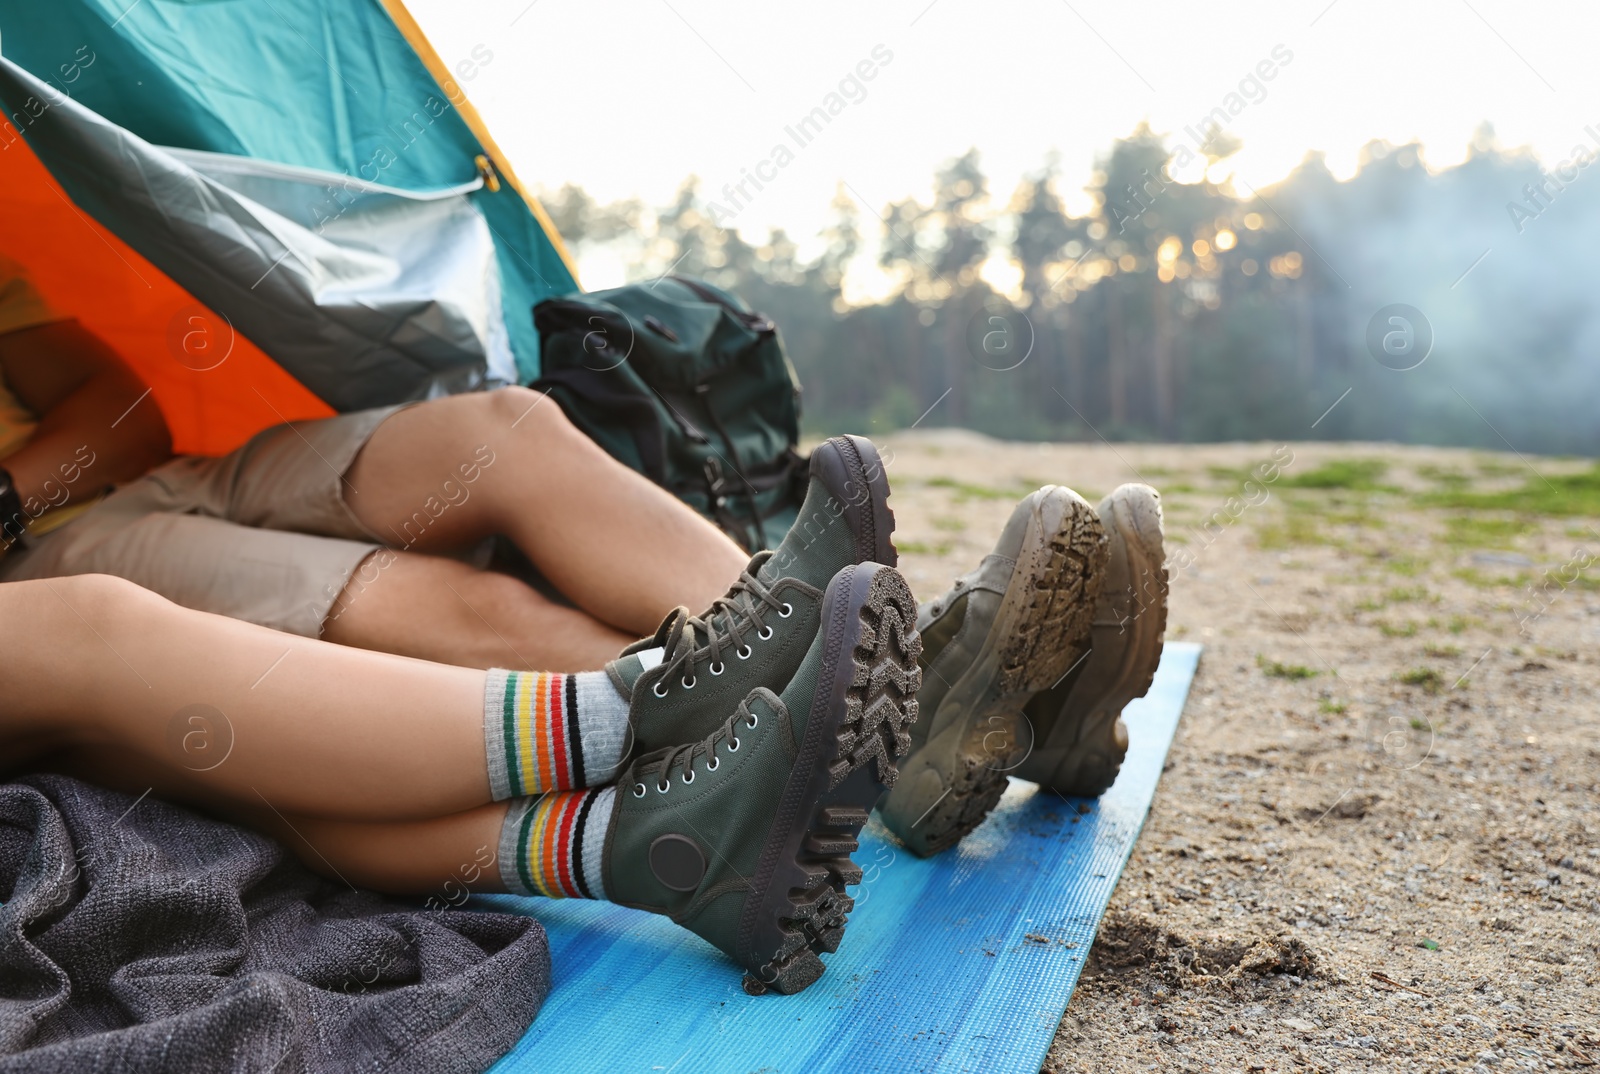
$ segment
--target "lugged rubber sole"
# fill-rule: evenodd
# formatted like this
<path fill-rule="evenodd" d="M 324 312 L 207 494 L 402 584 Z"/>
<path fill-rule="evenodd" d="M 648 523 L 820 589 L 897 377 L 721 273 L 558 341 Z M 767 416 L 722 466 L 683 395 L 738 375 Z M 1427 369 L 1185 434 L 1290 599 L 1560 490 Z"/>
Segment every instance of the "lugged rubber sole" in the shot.
<path fill-rule="evenodd" d="M 895 524 L 894 514 L 888 503 L 890 492 L 885 468 L 875 445 L 865 437 L 834 436 L 813 452 L 811 470 L 843 508 L 846 519 L 856 537 L 857 563 L 874 562 L 891 567 L 897 566 L 897 551 L 892 540 Z"/>
<path fill-rule="evenodd" d="M 825 653 L 805 736 L 778 809 L 769 846 L 780 848 L 770 861 L 764 856 L 741 922 L 740 948 L 747 971 L 742 983 L 749 994 L 800 992 L 825 970 L 820 955 L 838 950 L 854 901 L 845 888 L 861 881 L 862 873 L 850 858 L 873 805 L 896 777 L 898 759 L 910 749 L 909 725 L 917 719 L 916 695 L 921 682 L 915 600 L 903 578 L 893 568 L 871 563 L 842 569 L 828 588 L 824 602 Z"/>
<path fill-rule="evenodd" d="M 1117 778 L 1128 747 L 1128 730 L 1120 715 L 1130 701 L 1148 692 L 1161 657 L 1167 617 L 1168 576 L 1164 562 L 1159 495 L 1151 488 L 1134 485 L 1118 489 L 1107 499 L 1102 521 L 1112 535 L 1113 555 L 1123 560 L 1107 570 L 1131 606 L 1124 621 L 1110 608 L 1099 609 L 1093 630 L 1095 647 L 1055 719 L 1038 728 L 1040 738 L 1014 774 L 1066 795 L 1092 797 L 1105 792 Z M 1108 591 L 1102 599 L 1109 607 L 1115 594 Z"/>
<path fill-rule="evenodd" d="M 984 646 L 968 670 L 941 701 L 927 740 L 907 765 L 906 779 L 879 807 L 886 824 L 914 853 L 929 857 L 951 847 L 983 822 L 1002 796 L 1012 770 L 1033 739 L 1021 710 L 1033 695 L 1057 683 L 1084 654 L 1106 559 L 1106 538 L 1095 509 L 1070 489 L 1056 488 L 1041 501 L 1023 539 L 1011 579 Z"/>
<path fill-rule="evenodd" d="M 1031 694 L 1056 684 L 1081 654 L 1090 627 L 1106 560 L 1106 536 L 1094 509 L 1079 497 L 1072 493 L 1058 520 L 1046 517 L 1038 535 L 1030 531 L 1006 598 L 1008 604 L 1015 599 L 1024 605 L 1004 634 L 999 659 L 999 691 L 1002 695 Z"/>

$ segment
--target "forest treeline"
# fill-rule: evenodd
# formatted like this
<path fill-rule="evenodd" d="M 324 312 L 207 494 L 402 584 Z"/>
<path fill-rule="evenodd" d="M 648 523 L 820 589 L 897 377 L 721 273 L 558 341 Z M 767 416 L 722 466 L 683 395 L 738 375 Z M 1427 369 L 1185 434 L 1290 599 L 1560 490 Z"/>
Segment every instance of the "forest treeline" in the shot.
<path fill-rule="evenodd" d="M 1143 127 L 1105 153 L 1088 187 L 1094 210 L 1072 217 L 1061 201 L 1062 177 L 1046 166 L 1008 196 L 993 196 L 976 150 L 950 161 L 935 174 L 931 199 L 864 207 L 841 185 L 819 255 L 802 262 L 794 238 L 778 230 L 756 245 L 714 223 L 695 179 L 685 181 L 671 205 L 599 204 L 571 185 L 545 196 L 557 227 L 579 251 L 608 243 L 630 252 L 630 278 L 647 279 L 668 271 L 706 278 L 738 293 L 778 322 L 802 381 L 807 432 L 883 432 L 911 425 L 960 425 L 1005 438 L 1206 441 L 1245 439 L 1355 439 L 1465 445 L 1548 453 L 1600 455 L 1600 325 L 1595 308 L 1600 171 L 1579 155 L 1589 137 L 1578 131 L 1573 157 L 1545 173 L 1529 153 L 1502 149 L 1481 129 L 1465 162 L 1438 172 L 1425 167 L 1418 145 L 1370 144 L 1354 177 L 1338 182 L 1315 154 L 1278 185 L 1260 191 L 1171 180 L 1163 140 Z M 844 298 L 845 273 L 869 251 L 901 285 L 881 303 L 850 305 Z M 1374 357 L 1383 337 L 1422 348 L 1432 343 L 1422 364 Z M 998 294 L 978 271 L 993 257 L 1008 262 L 1018 285 Z M 1383 321 L 1373 336 L 1373 316 L 1399 303 L 1423 314 L 1418 324 Z M 1223 135 L 1208 147 L 1213 164 L 1238 150 Z"/>

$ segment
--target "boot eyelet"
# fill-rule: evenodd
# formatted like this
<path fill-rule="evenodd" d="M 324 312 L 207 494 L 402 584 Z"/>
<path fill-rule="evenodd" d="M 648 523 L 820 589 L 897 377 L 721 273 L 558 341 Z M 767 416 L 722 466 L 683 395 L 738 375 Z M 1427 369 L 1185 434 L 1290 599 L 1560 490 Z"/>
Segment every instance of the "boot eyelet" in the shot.
<path fill-rule="evenodd" d="M 709 669 L 711 674 L 714 676 L 719 676 L 725 672 L 725 664 L 719 660 L 717 663 L 711 665 Z"/>
<path fill-rule="evenodd" d="M 697 682 L 697 677 L 686 677 L 680 680 L 681 684 L 685 690 L 689 690 L 693 689 Z"/>
<path fill-rule="evenodd" d="M 652 688 L 652 692 L 656 698 L 664 698 L 668 695 L 664 682 L 657 682 Z"/>
<path fill-rule="evenodd" d="M 750 712 L 747 724 L 747 726 L 752 729 L 756 728 L 759 723 L 759 718 L 754 712 Z"/>
<path fill-rule="evenodd" d="M 695 778 L 695 773 L 691 768 L 682 778 L 682 783 L 686 786 L 692 784 Z"/>
<path fill-rule="evenodd" d="M 763 641 L 773 638 L 774 632 L 770 626 L 763 626 L 756 636 Z"/>
<path fill-rule="evenodd" d="M 707 766 L 707 771 L 716 771 L 720 765 L 720 758 L 714 755 Z"/>
<path fill-rule="evenodd" d="M 647 787 L 642 783 L 636 783 L 633 790 L 634 796 L 637 798 L 644 798 L 647 792 Z"/>
<path fill-rule="evenodd" d="M 750 646 L 746 644 L 736 651 L 736 656 L 741 660 L 746 660 L 752 655 L 753 651 Z"/>
<path fill-rule="evenodd" d="M 793 614 L 794 610 L 793 606 L 790 602 L 785 602 L 782 609 L 778 613 L 781 618 L 788 618 Z"/>
<path fill-rule="evenodd" d="M 729 745 L 729 753 L 735 753 L 739 751 L 740 745 L 738 738 L 731 738 Z"/>
<path fill-rule="evenodd" d="M 670 789 L 670 781 L 664 781 L 660 783 L 659 782 L 656 788 L 659 793 L 666 794 Z"/>

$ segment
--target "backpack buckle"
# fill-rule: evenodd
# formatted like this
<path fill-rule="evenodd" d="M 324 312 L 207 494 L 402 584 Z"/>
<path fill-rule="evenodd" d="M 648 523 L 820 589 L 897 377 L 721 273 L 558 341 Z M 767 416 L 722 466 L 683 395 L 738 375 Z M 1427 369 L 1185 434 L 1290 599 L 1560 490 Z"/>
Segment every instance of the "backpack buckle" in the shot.
<path fill-rule="evenodd" d="M 720 508 L 725 505 L 728 488 L 726 479 L 719 459 L 714 455 L 706 458 L 704 465 L 704 471 L 708 488 L 708 492 L 715 506 Z"/>

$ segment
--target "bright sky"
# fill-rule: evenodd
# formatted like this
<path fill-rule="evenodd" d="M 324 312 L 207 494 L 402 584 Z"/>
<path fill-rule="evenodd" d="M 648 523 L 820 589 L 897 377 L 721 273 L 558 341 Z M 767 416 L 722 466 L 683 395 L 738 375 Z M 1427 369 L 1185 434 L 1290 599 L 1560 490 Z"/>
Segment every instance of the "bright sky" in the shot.
<path fill-rule="evenodd" d="M 462 84 L 525 179 L 548 188 L 575 181 L 603 201 L 634 195 L 660 205 L 690 172 L 701 176 L 711 196 L 748 170 L 776 175 L 733 220 L 749 240 L 778 225 L 803 241 L 821 228 L 838 182 L 846 182 L 866 213 L 912 193 L 925 198 L 938 163 L 976 145 L 996 196 L 1007 200 L 1021 177 L 1057 153 L 1070 208 L 1081 211 L 1094 158 L 1144 119 L 1176 141 L 1281 46 L 1291 54 L 1228 127 L 1245 142 L 1236 162 L 1239 178 L 1257 187 L 1280 178 L 1312 149 L 1324 151 L 1337 175 L 1348 175 L 1367 140 L 1423 141 L 1431 167 L 1456 162 L 1480 121 L 1492 122 L 1503 145 L 1532 147 L 1548 164 L 1562 160 L 1592 124 L 1600 133 L 1600 66 L 1592 61 L 1600 8 L 1578 0 L 1519 5 L 1509 0 L 1174 0 L 1158 3 L 1123 0 L 821 0 L 784 4 L 712 0 L 408 0 L 414 13 L 450 65 L 493 54 Z M 893 54 L 813 142 L 799 149 L 786 133 L 878 47 Z M 785 143 L 795 156 L 781 168 L 761 164 Z"/>

